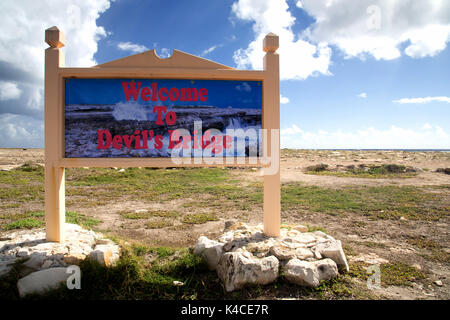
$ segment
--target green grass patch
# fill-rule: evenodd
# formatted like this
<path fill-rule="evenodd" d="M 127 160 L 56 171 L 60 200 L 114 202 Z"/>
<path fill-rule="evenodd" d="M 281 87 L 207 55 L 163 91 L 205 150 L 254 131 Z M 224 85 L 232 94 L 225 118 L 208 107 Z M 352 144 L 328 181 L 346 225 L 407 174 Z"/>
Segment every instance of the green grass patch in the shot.
<path fill-rule="evenodd" d="M 370 165 L 363 165 L 356 166 L 352 165 L 341 168 L 334 170 L 329 169 L 328 165 L 324 164 L 317 165 L 305 168 L 305 173 L 309 174 L 324 175 L 343 177 L 368 178 L 372 178 L 376 179 L 381 178 L 409 178 L 417 175 L 416 170 L 412 168 L 401 165 L 394 164 Z"/>
<path fill-rule="evenodd" d="M 24 219 L 20 219 L 20 220 L 9 223 L 3 226 L 3 230 L 8 231 L 8 230 L 19 229 L 28 229 L 39 228 L 44 226 L 44 222 L 43 221 L 32 218 L 26 218 Z"/>
<path fill-rule="evenodd" d="M 201 224 L 205 223 L 209 221 L 217 221 L 218 219 L 214 214 L 206 213 L 200 213 L 196 214 L 188 214 L 184 216 L 183 215 L 182 221 L 183 223 L 190 224 Z"/>
<path fill-rule="evenodd" d="M 308 231 L 308 232 L 321 231 L 325 233 L 328 233 L 325 228 L 324 228 L 317 226 L 313 226 L 307 225 Z"/>
<path fill-rule="evenodd" d="M 365 241 L 363 242 L 362 243 L 362 244 L 370 248 L 386 248 L 386 245 L 383 243 L 376 242 L 372 241 Z"/>
<path fill-rule="evenodd" d="M 202 260 L 185 249 L 151 248 L 140 246 L 132 248 L 125 247 L 117 266 L 107 268 L 93 262 L 86 260 L 79 265 L 82 273 L 81 282 L 81 290 L 69 290 L 63 285 L 60 289 L 51 291 L 42 296 L 32 295 L 26 299 L 75 300 L 165 300 L 220 299 L 223 294 L 222 288 L 215 273 L 208 271 Z M 20 276 L 18 271 L 14 271 L 0 281 L 0 299 L 19 299 L 16 283 Z M 184 282 L 183 286 L 174 286 L 173 280 Z M 155 255 L 156 259 L 147 259 L 147 255 Z"/>
<path fill-rule="evenodd" d="M 408 240 L 408 244 L 409 243 L 420 249 L 424 249 L 426 253 L 423 253 L 420 255 L 427 259 L 435 262 L 450 263 L 450 254 L 438 243 L 432 240 L 428 239 L 424 237 L 418 237 L 414 238 Z"/>
<path fill-rule="evenodd" d="M 89 229 L 101 223 L 101 220 L 100 220 L 83 215 L 79 213 L 75 212 L 68 211 L 67 213 L 66 211 L 66 222 L 69 223 L 76 224 Z"/>
<path fill-rule="evenodd" d="M 185 207 L 221 208 L 225 210 L 235 210 L 248 211 L 262 207 L 263 186 L 261 182 L 252 182 L 243 184 L 239 177 L 231 174 L 231 170 L 225 170 L 218 168 L 157 169 L 141 168 L 129 168 L 122 172 L 109 168 L 68 168 L 66 172 L 66 206 L 69 211 L 76 211 L 78 207 L 89 208 L 105 205 L 118 200 L 125 201 L 150 201 L 164 204 L 169 201 L 182 198 L 186 199 Z M 23 207 L 31 205 L 43 207 L 44 197 L 44 172 L 43 167 L 31 164 L 8 171 L 0 171 L 0 207 L 9 212 L 20 212 Z M 179 216 L 172 210 L 166 211 L 152 211 L 149 216 Z M 133 219 L 132 211 L 125 218 Z"/>
<path fill-rule="evenodd" d="M 158 229 L 162 228 L 169 227 L 173 226 L 173 222 L 171 221 L 163 220 L 159 220 L 161 221 L 150 221 L 145 223 L 146 228 L 151 229 Z"/>
<path fill-rule="evenodd" d="M 402 216 L 411 220 L 421 220 L 434 221 L 449 215 L 450 209 L 450 202 L 448 197 L 444 197 L 434 189 L 429 189 L 418 187 L 408 186 L 404 187 L 394 186 L 366 187 L 368 186 L 353 186 L 336 189 L 313 186 L 307 186 L 297 183 L 282 184 L 282 211 L 294 209 L 310 212 L 320 212 L 335 215 L 344 214 L 349 212 L 367 216 L 373 219 L 390 219 L 397 220 Z"/>
<path fill-rule="evenodd" d="M 387 286 L 391 285 L 396 286 L 412 286 L 412 282 L 419 280 L 427 279 L 424 273 L 417 269 L 404 263 L 398 262 L 394 262 L 396 263 L 383 264 L 380 266 L 381 274 L 381 282 L 382 286 Z"/>
<path fill-rule="evenodd" d="M 154 217 L 174 218 L 180 215 L 180 213 L 176 211 L 175 211 L 154 210 L 156 211 L 129 212 L 125 211 L 120 213 L 123 218 L 128 219 L 148 219 Z"/>
<path fill-rule="evenodd" d="M 395 286 L 412 286 L 412 283 L 416 281 L 426 279 L 427 275 L 421 271 L 413 267 L 401 262 L 392 262 L 394 263 L 382 264 L 381 263 L 380 268 L 381 276 L 380 274 L 381 285 L 385 287 L 390 285 Z M 363 263 L 356 263 L 354 264 L 350 264 L 350 270 L 348 275 L 354 278 L 357 278 L 365 282 L 368 278 L 371 275 L 367 273 L 367 269 L 368 265 Z"/>
<path fill-rule="evenodd" d="M 35 211 L 33 212 L 14 214 L 12 213 L 0 216 L 0 223 L 4 226 L 1 228 L 5 231 L 15 229 L 27 229 L 40 228 L 45 225 L 45 211 Z M 101 222 L 100 220 L 88 217 L 84 215 L 75 212 L 68 211 L 66 214 L 66 222 L 79 225 L 86 228 L 91 228 Z M 3 220 L 8 220 L 11 222 L 4 223 Z"/>

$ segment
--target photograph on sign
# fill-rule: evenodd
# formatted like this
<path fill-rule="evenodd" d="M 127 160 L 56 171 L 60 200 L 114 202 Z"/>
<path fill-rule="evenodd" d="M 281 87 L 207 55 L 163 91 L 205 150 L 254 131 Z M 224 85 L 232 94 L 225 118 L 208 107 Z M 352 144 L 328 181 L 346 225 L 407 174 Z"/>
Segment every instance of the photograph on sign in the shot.
<path fill-rule="evenodd" d="M 65 158 L 135 157 L 168 158 L 176 152 L 178 156 L 189 157 L 211 157 L 223 156 L 252 157 L 261 154 L 262 104 L 262 81 L 166 79 L 93 79 L 65 78 Z"/>

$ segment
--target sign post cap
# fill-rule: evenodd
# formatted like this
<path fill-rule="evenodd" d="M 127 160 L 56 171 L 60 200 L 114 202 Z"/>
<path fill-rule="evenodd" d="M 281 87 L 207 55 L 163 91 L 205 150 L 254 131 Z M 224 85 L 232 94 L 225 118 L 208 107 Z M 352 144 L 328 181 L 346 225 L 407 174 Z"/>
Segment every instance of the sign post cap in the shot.
<path fill-rule="evenodd" d="M 45 42 L 52 48 L 60 48 L 64 46 L 65 44 L 65 36 L 63 32 L 59 30 L 56 26 L 51 27 L 45 30 Z"/>
<path fill-rule="evenodd" d="M 279 47 L 279 36 L 273 33 L 270 33 L 266 35 L 263 41 L 263 48 L 265 52 L 275 52 Z"/>

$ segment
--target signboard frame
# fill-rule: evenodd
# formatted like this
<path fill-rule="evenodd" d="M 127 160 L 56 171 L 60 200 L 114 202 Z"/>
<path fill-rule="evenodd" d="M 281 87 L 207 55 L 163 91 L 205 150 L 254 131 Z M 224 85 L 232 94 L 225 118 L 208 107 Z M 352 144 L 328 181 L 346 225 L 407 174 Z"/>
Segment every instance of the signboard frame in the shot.
<path fill-rule="evenodd" d="M 230 166 L 272 167 L 276 165 L 275 172 L 264 172 L 264 233 L 269 236 L 278 236 L 280 227 L 280 186 L 279 163 L 279 129 L 280 123 L 279 56 L 275 52 L 278 47 L 278 36 L 269 33 L 264 40 L 264 70 L 239 70 L 176 50 L 170 58 L 162 59 L 157 56 L 154 50 L 116 60 L 88 68 L 72 68 L 64 67 L 64 53 L 60 50 L 64 45 L 64 35 L 56 26 L 46 30 L 45 39 L 49 46 L 45 53 L 45 203 L 46 231 L 47 241 L 64 242 L 65 204 L 65 168 L 90 167 L 185 167 Z M 65 158 L 65 102 L 64 81 L 71 78 L 104 78 L 137 79 L 174 79 L 262 81 L 262 129 L 267 131 L 267 135 L 263 135 L 264 157 L 248 157 L 231 162 L 227 161 L 217 165 L 213 160 L 196 163 L 175 163 L 169 158 Z"/>

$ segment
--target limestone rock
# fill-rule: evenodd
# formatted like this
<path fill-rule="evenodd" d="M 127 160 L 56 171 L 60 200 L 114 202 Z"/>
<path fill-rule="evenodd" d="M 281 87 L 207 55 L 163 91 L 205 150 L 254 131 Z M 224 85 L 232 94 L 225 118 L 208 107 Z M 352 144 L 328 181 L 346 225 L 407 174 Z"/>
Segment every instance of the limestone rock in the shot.
<path fill-rule="evenodd" d="M 26 295 L 33 293 L 41 294 L 48 290 L 55 289 L 65 282 L 70 275 L 71 274 L 66 273 L 66 268 L 61 267 L 59 268 L 52 268 L 34 272 L 25 277 L 20 279 L 17 284 L 18 291 L 20 296 L 23 297 Z"/>
<path fill-rule="evenodd" d="M 101 245 L 96 245 L 94 249 L 89 255 L 89 259 L 92 261 L 96 261 L 100 264 L 107 267 L 112 266 L 118 261 L 120 256 L 118 247 L 115 245 L 109 245 L 99 244 Z"/>
<path fill-rule="evenodd" d="M 39 270 L 44 262 L 46 258 L 46 256 L 42 254 L 40 254 L 34 253 L 30 258 L 29 260 L 22 264 L 24 265 L 24 266 L 34 270 Z"/>
<path fill-rule="evenodd" d="M 86 257 L 87 256 L 81 253 L 72 253 L 63 257 L 63 261 L 67 264 L 72 265 L 79 265 Z"/>
<path fill-rule="evenodd" d="M 303 226 L 285 225 L 281 228 L 279 237 L 268 237 L 263 234 L 263 224 L 253 226 L 238 222 L 227 222 L 224 232 L 217 242 L 204 237 L 200 237 L 194 249 L 194 253 L 204 257 L 211 270 L 215 268 L 227 291 L 238 289 L 248 283 L 255 283 L 264 284 L 275 280 L 279 272 L 278 266 L 288 264 L 288 270 L 298 268 L 297 263 L 302 261 L 304 280 L 298 280 L 293 270 L 293 281 L 305 285 L 316 286 L 322 280 L 331 278 L 338 274 L 338 267 L 344 271 L 348 271 L 348 264 L 340 242 L 322 231 L 306 232 L 307 228 Z"/>
<path fill-rule="evenodd" d="M 337 265 L 340 270 L 348 272 L 349 270 L 349 266 L 344 252 L 342 248 L 341 241 L 337 240 L 338 241 L 333 241 L 320 243 L 316 246 L 315 250 L 319 252 L 323 257 L 332 259 Z"/>
<path fill-rule="evenodd" d="M 273 256 L 266 257 L 261 259 L 253 257 L 251 253 L 229 252 L 223 255 L 217 267 L 217 274 L 222 281 L 227 292 L 242 288 L 245 284 L 257 284 L 264 285 L 272 282 L 277 279 L 279 272 L 279 261 Z"/>
<path fill-rule="evenodd" d="M 94 250 L 98 251 L 93 256 L 104 265 L 112 265 L 119 257 L 119 247 L 112 241 L 93 231 L 84 229 L 78 225 L 66 223 L 65 226 L 66 235 L 64 243 L 50 242 L 46 241 L 45 229 L 18 230 L 5 233 L 0 239 L 0 277 L 6 274 L 11 270 L 11 266 L 17 261 L 23 260 L 22 268 L 20 268 L 20 275 L 23 277 L 35 271 L 49 268 L 66 267 L 69 265 L 78 264 L 88 256 Z"/>
<path fill-rule="evenodd" d="M 198 240 L 196 245 L 195 245 L 193 253 L 196 255 L 203 257 L 208 266 L 209 270 L 215 270 L 223 253 L 223 244 L 217 241 L 211 240 L 204 236 L 201 236 Z"/>
<path fill-rule="evenodd" d="M 295 257 L 295 252 L 297 251 L 293 248 L 291 248 L 281 245 L 275 245 L 270 249 L 270 253 L 280 260 L 289 260 Z"/>
<path fill-rule="evenodd" d="M 298 258 L 302 260 L 304 260 L 315 257 L 312 251 L 306 248 L 300 247 L 297 248 L 293 247 L 288 247 L 282 244 L 276 244 L 271 247 L 270 252 L 272 254 L 277 258 L 280 260 L 289 260 L 293 258 Z"/>
<path fill-rule="evenodd" d="M 441 280 L 438 280 L 434 281 L 434 284 L 440 287 L 444 286 L 443 285 L 442 281 Z"/>
<path fill-rule="evenodd" d="M 287 263 L 284 268 L 284 273 L 287 280 L 293 283 L 305 286 L 315 287 L 319 286 L 321 280 L 328 280 L 338 275 L 338 269 L 336 263 L 332 260 L 327 258 L 322 260 L 312 262 L 304 261 L 294 258 Z"/>

